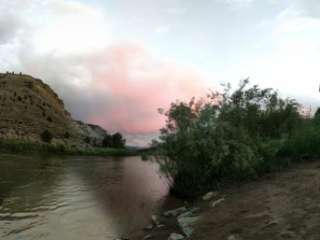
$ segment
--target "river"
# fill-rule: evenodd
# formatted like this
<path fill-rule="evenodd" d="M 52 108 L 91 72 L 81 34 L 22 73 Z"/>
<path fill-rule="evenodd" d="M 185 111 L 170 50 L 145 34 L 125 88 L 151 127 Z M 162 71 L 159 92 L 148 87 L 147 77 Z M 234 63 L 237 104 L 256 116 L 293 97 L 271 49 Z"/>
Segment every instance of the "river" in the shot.
<path fill-rule="evenodd" d="M 145 162 L 138 157 L 88 157 L 34 156 L 0 155 L 0 239 L 8 240 L 19 239 L 42 239 L 47 240 L 66 239 L 70 240 L 109 239 L 133 235 L 149 224 L 152 213 L 158 210 L 170 201 L 167 196 L 168 190 L 165 178 L 160 176 L 158 167 L 155 163 Z"/>

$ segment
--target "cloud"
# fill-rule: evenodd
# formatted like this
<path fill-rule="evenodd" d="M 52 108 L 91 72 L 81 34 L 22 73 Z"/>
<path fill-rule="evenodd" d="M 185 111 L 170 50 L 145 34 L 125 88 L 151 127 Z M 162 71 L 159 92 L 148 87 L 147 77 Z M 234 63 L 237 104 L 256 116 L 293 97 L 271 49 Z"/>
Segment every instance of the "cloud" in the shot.
<path fill-rule="evenodd" d="M 111 132 L 119 131 L 129 135 L 129 143 L 141 144 L 155 134 L 165 121 L 157 112 L 158 107 L 168 107 L 171 102 L 177 99 L 188 99 L 196 95 L 200 95 L 207 90 L 202 84 L 202 76 L 195 70 L 187 66 L 181 66 L 167 59 L 165 60 L 155 55 L 142 44 L 115 40 L 109 23 L 110 18 L 99 10 L 90 6 L 72 1 L 56 0 L 48 0 L 42 1 L 32 0 L 27 10 L 11 15 L 10 21 L 18 24 L 11 24 L 0 20 L 0 29 L 4 28 L 8 31 L 6 39 L 6 46 L 0 49 L 0 71 L 10 71 L 23 72 L 41 78 L 52 86 L 64 100 L 68 109 L 75 118 L 101 125 Z M 25 22 L 18 20 L 28 18 L 29 14 L 36 16 Z"/>
<path fill-rule="evenodd" d="M 157 132 L 164 123 L 163 118 L 156 112 L 159 107 L 167 108 L 171 102 L 180 99 L 188 100 L 194 96 L 201 96 L 206 92 L 206 88 L 202 84 L 203 77 L 195 70 L 156 58 L 143 47 L 131 44 L 121 43 L 109 47 L 84 57 L 55 57 L 51 55 L 46 55 L 39 57 L 23 59 L 22 63 L 23 71 L 31 73 L 36 76 L 40 76 L 55 88 L 65 100 L 66 104 L 76 118 L 99 124 L 111 131 L 120 131 L 130 134 Z"/>
<path fill-rule="evenodd" d="M 271 86 L 280 89 L 283 94 L 295 97 L 309 99 L 309 102 L 316 102 L 318 97 L 318 90 L 320 70 L 317 65 L 320 60 L 320 19 L 309 12 L 308 8 L 312 5 L 312 1 L 294 1 L 280 12 L 274 19 L 270 20 L 271 29 L 267 48 L 251 62 L 246 68 L 251 68 L 250 72 L 253 79 L 257 79 L 266 86 Z"/>
<path fill-rule="evenodd" d="M 301 14 L 315 18 L 320 18 L 320 6 L 319 1 L 315 0 L 299 0 L 296 7 L 301 9 Z"/>
<path fill-rule="evenodd" d="M 18 19 L 14 17 L 7 13 L 1 13 L 0 20 L 0 45 L 2 45 L 8 43 L 17 33 L 19 29 L 20 23 L 21 25 L 20 19 Z"/>
<path fill-rule="evenodd" d="M 213 0 L 216 2 L 229 5 L 233 7 L 249 6 L 250 5 L 256 1 L 254 0 Z"/>
<path fill-rule="evenodd" d="M 177 99 L 188 99 L 195 95 L 205 94 L 206 88 L 201 84 L 202 76 L 194 70 L 186 67 L 179 66 L 171 62 L 168 62 L 157 59 L 142 47 L 138 47 L 134 45 L 127 45 L 123 44 L 109 47 L 103 55 L 99 55 L 96 59 L 95 65 L 99 67 L 100 71 L 95 71 L 94 92 L 99 93 L 108 93 L 112 101 L 106 104 L 106 114 L 99 113 L 92 117 L 93 120 L 108 126 L 108 128 L 116 127 L 127 132 L 142 133 L 153 132 L 158 129 L 163 123 L 157 112 L 158 107 L 168 107 L 171 102 Z M 112 119 L 110 122 L 110 115 Z"/>

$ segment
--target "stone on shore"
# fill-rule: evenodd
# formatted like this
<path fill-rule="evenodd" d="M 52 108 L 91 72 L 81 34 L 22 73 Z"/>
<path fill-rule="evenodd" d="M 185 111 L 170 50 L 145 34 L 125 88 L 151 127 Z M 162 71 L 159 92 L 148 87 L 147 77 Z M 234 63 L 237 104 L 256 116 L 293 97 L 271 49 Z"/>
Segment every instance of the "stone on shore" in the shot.
<path fill-rule="evenodd" d="M 180 234 L 175 233 L 171 233 L 168 239 L 169 240 L 180 240 L 184 239 L 184 236 Z"/>
<path fill-rule="evenodd" d="M 212 202 L 211 207 L 213 208 L 220 204 L 221 203 L 225 200 L 225 198 L 221 198 Z"/>
<path fill-rule="evenodd" d="M 227 239 L 228 240 L 242 240 L 242 238 L 238 235 L 237 235 L 231 234 L 233 235 L 229 235 Z"/>
<path fill-rule="evenodd" d="M 218 195 L 218 192 L 214 192 L 213 191 L 206 193 L 202 198 L 202 200 L 207 201 Z"/>
<path fill-rule="evenodd" d="M 193 213 L 197 212 L 201 209 L 198 207 L 194 207 L 189 210 L 189 211 Z"/>
<path fill-rule="evenodd" d="M 175 209 L 164 212 L 163 215 L 167 217 L 171 216 L 175 216 L 174 217 L 188 210 L 187 209 L 187 208 L 183 206 L 184 207 L 182 207 Z"/>
<path fill-rule="evenodd" d="M 199 217 L 194 217 L 190 215 L 184 214 L 183 214 L 179 216 L 177 220 L 178 220 L 179 225 L 184 234 L 188 237 L 190 237 L 192 235 L 193 231 L 193 226 L 199 219 Z M 189 213 L 191 212 L 186 212 Z"/>
<path fill-rule="evenodd" d="M 160 222 L 157 216 L 156 215 L 152 215 L 151 218 L 152 221 L 154 225 L 159 225 L 160 223 Z"/>
<path fill-rule="evenodd" d="M 144 227 L 144 230 L 152 230 L 153 228 L 153 224 L 149 224 L 148 226 Z"/>
<path fill-rule="evenodd" d="M 152 238 L 152 235 L 149 234 L 147 235 L 143 238 L 143 240 L 147 240 Z"/>
<path fill-rule="evenodd" d="M 177 218 L 180 219 L 178 218 L 190 217 L 194 214 L 193 213 L 192 211 L 187 211 L 185 212 L 180 214 Z"/>

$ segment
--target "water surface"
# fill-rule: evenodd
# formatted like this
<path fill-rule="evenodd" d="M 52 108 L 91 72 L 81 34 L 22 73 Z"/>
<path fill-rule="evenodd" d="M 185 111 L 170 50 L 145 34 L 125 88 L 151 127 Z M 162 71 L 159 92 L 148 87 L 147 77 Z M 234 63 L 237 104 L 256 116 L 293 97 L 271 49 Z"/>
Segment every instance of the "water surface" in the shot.
<path fill-rule="evenodd" d="M 149 162 L 144 162 L 138 157 L 113 158 L 109 157 L 55 157 L 0 155 L 0 239 L 10 240 L 15 239 L 43 239 L 47 240 L 60 239 L 112 239 L 123 236 L 129 236 L 147 225 L 153 212 L 160 208 L 165 203 L 167 192 L 167 185 L 165 179 L 160 177 L 157 165 Z"/>

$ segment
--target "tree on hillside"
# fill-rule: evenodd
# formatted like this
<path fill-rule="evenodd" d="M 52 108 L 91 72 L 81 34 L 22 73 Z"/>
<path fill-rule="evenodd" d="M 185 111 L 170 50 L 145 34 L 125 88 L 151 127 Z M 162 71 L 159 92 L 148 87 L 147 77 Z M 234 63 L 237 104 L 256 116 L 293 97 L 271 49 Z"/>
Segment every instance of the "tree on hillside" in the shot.
<path fill-rule="evenodd" d="M 123 137 L 121 133 L 118 132 L 112 135 L 108 134 L 105 135 L 105 136 L 102 143 L 103 147 L 119 148 L 123 148 L 125 145 L 126 140 Z"/>
<path fill-rule="evenodd" d="M 123 148 L 125 145 L 126 140 L 123 137 L 121 133 L 118 132 L 112 135 L 112 147 L 117 148 Z"/>
<path fill-rule="evenodd" d="M 51 143 L 53 137 L 50 131 L 48 130 L 46 130 L 42 132 L 40 136 L 42 141 L 46 143 Z"/>
<path fill-rule="evenodd" d="M 112 136 L 110 134 L 106 134 L 102 142 L 103 147 L 111 147 L 112 145 Z"/>

